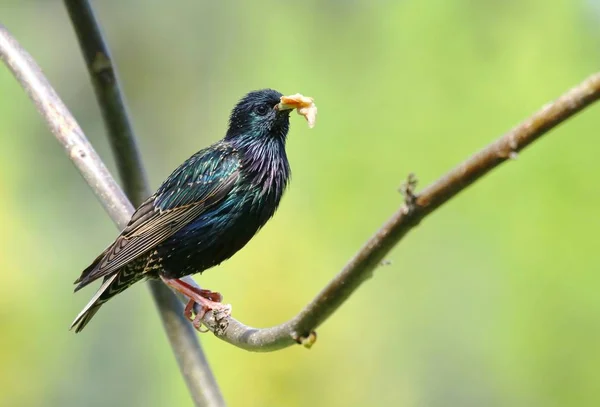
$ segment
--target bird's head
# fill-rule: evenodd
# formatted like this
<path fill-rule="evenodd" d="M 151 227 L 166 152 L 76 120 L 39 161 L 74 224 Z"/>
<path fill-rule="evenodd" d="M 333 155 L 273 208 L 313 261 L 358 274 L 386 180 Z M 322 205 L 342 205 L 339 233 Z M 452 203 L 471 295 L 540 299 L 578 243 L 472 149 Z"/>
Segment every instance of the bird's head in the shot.
<path fill-rule="evenodd" d="M 284 141 L 289 129 L 289 114 L 294 107 L 292 106 L 281 108 L 280 101 L 282 94 L 272 89 L 265 89 L 254 91 L 249 93 L 240 100 L 231 112 L 229 127 L 225 139 L 230 140 L 243 138 L 248 140 L 271 139 L 277 139 Z"/>

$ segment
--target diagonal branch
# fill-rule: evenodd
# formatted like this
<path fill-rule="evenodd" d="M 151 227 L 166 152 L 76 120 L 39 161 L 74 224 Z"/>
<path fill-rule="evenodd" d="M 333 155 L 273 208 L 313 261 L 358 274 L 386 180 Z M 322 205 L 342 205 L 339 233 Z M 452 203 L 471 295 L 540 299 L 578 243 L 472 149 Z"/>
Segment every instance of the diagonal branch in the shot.
<path fill-rule="evenodd" d="M 35 62 L 4 27 L 0 23 L 0 57 L 12 72 L 31 98 L 48 126 L 113 220 L 121 229 L 126 226 L 133 212 L 133 207 L 114 180 L 93 148 L 72 115 L 48 82 Z M 193 399 L 197 406 L 225 406 L 224 401 L 191 325 L 182 315 L 182 306 L 171 291 L 160 283 L 150 286 L 174 352 Z M 132 172 L 134 178 L 141 169 L 140 165 L 125 167 Z M 143 181 L 139 184 L 146 190 L 144 178 L 137 178 Z M 135 146 L 133 139 L 126 143 Z M 131 133 L 121 133 L 122 137 Z M 117 159 L 127 159 L 126 155 Z M 129 153 L 136 152 L 134 147 Z M 139 163 L 138 159 L 134 158 L 134 162 Z"/>
<path fill-rule="evenodd" d="M 101 112 L 104 120 L 120 178 L 127 195 L 135 206 L 140 205 L 150 194 L 147 179 L 136 143 L 136 139 L 128 115 L 126 105 L 121 94 L 117 73 L 107 46 L 104 41 L 98 24 L 95 18 L 92 8 L 87 0 L 63 0 L 73 25 L 90 75 Z"/>
<path fill-rule="evenodd" d="M 11 35 L 4 26 L 0 24 L 0 57 L 4 63 L 12 72 L 34 103 L 50 130 L 64 148 L 66 153 L 73 162 L 87 183 L 92 186 L 93 191 L 108 214 L 120 227 L 125 227 L 134 208 L 114 180 L 87 140 L 83 132 L 69 111 L 46 79 L 39 67 L 32 58 Z"/>
<path fill-rule="evenodd" d="M 233 319 L 219 320 L 213 315 L 206 315 L 204 322 L 218 337 L 236 346 L 253 351 L 273 351 L 289 346 L 296 342 L 310 346 L 316 338 L 314 330 L 345 302 L 349 297 L 373 272 L 396 244 L 425 217 L 489 172 L 507 160 L 515 158 L 520 151 L 558 125 L 593 103 L 600 98 L 600 72 L 593 75 L 555 101 L 547 105 L 510 131 L 448 172 L 417 195 L 414 194 L 414 179 L 409 176 L 404 192 L 406 202 L 367 242 L 363 247 L 319 294 L 293 319 L 275 327 L 262 329 L 248 327 Z"/>

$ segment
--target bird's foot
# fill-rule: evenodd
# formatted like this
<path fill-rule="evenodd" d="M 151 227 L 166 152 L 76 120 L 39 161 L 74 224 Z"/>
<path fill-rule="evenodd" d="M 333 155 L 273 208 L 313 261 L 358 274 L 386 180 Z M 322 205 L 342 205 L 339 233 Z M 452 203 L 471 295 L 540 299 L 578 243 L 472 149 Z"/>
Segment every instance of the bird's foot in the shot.
<path fill-rule="evenodd" d="M 220 293 L 193 287 L 194 291 L 198 296 L 197 298 L 201 298 L 207 300 L 211 303 L 217 304 L 222 302 L 223 297 Z M 197 300 L 190 298 L 184 310 L 184 314 L 189 320 L 193 320 L 194 305 L 196 304 L 203 305 Z"/>
<path fill-rule="evenodd" d="M 190 309 L 188 319 L 191 319 L 193 325 L 199 332 L 204 333 L 209 332 L 209 329 L 202 326 L 204 318 L 208 312 L 212 312 L 216 320 L 220 320 L 231 315 L 231 305 L 221 303 L 202 298 L 202 301 L 197 301 L 191 298 L 186 307 L 186 310 Z M 196 304 L 200 308 L 194 317 L 192 317 L 192 310 L 193 312 Z"/>
<path fill-rule="evenodd" d="M 226 304 L 222 304 L 223 297 L 220 293 L 198 288 L 186 282 L 179 279 L 171 279 L 161 276 L 164 283 L 189 298 L 189 300 L 184 310 L 184 316 L 191 321 L 196 329 L 201 332 L 209 332 L 201 326 L 203 319 L 209 311 L 212 311 L 216 318 L 221 319 L 228 317 L 231 313 L 231 306 Z M 199 310 L 195 310 L 196 303 L 199 307 Z M 194 311 L 197 314 L 194 316 Z"/>

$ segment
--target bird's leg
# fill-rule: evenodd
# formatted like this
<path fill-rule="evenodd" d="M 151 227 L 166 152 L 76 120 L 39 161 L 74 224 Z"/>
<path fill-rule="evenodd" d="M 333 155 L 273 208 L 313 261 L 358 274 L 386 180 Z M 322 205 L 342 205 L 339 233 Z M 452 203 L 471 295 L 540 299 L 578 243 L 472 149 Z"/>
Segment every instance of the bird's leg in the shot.
<path fill-rule="evenodd" d="M 193 321 L 193 325 L 197 330 L 201 331 L 201 327 L 202 319 L 208 311 L 217 310 L 222 310 L 229 314 L 230 312 L 230 306 L 222 304 L 221 303 L 223 297 L 220 293 L 202 289 L 193 286 L 179 279 L 171 279 L 161 275 L 162 281 L 167 285 L 190 299 L 184 310 L 184 314 L 189 320 Z M 197 304 L 202 308 L 193 319 L 193 312 L 195 304 Z"/>

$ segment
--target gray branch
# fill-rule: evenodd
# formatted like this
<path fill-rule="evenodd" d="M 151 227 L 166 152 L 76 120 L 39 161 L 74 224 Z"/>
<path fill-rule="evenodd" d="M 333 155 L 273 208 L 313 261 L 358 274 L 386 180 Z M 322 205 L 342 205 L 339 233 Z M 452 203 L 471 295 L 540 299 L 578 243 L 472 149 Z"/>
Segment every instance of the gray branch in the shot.
<path fill-rule="evenodd" d="M 134 208 L 118 186 L 85 136 L 79 125 L 44 76 L 32 57 L 25 51 L 5 28 L 0 23 L 0 57 L 9 68 L 31 98 L 48 126 L 113 220 L 121 230 L 130 220 Z M 150 288 L 160 313 L 168 337 L 193 400 L 199 406 L 221 407 L 225 405 L 224 401 L 192 326 L 183 316 L 181 304 L 170 290 L 160 282 L 155 282 Z M 129 125 L 118 127 L 125 130 L 112 135 L 112 139 L 129 138 L 126 142 L 114 144 L 127 146 L 128 155 L 117 155 L 117 161 L 128 160 L 129 164 L 119 166 L 121 171 L 125 171 L 124 178 L 132 178 L 129 187 L 136 190 L 131 192 L 139 200 L 147 189 L 134 141 Z M 112 94 L 120 98 L 115 80 Z M 127 120 L 124 110 L 118 117 L 122 120 Z M 113 106 L 123 106 L 122 102 L 114 102 Z M 139 176 L 136 182 L 132 179 Z"/>

